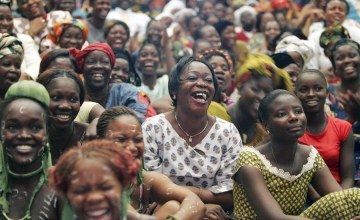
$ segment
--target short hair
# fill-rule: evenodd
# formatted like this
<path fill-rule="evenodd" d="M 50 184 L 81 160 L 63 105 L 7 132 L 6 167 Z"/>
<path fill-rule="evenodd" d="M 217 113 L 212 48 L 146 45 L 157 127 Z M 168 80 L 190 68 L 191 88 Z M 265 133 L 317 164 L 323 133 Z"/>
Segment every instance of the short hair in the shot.
<path fill-rule="evenodd" d="M 350 10 L 350 8 L 349 3 L 345 0 L 335 0 L 338 1 L 343 2 L 346 6 L 347 11 L 346 14 L 348 14 Z M 331 1 L 336 1 L 334 0 L 326 0 L 326 4 L 325 4 L 323 9 L 325 12 L 328 5 Z"/>
<path fill-rule="evenodd" d="M 74 80 L 74 82 L 78 85 L 80 92 L 79 96 L 80 98 L 80 105 L 84 102 L 85 96 L 85 90 L 84 85 L 82 81 L 78 75 L 73 70 L 69 69 L 48 69 L 40 75 L 36 82 L 38 82 L 44 86 L 46 89 L 48 85 L 53 79 L 64 77 Z"/>
<path fill-rule="evenodd" d="M 71 62 L 73 65 L 75 69 L 73 70 L 76 71 L 77 69 L 77 64 L 74 57 L 73 57 L 67 49 L 59 48 L 60 49 L 56 49 L 52 50 L 45 54 L 40 63 L 39 75 L 40 74 L 41 74 L 48 69 L 49 65 L 56 59 L 61 57 L 62 58 L 68 58 Z"/>
<path fill-rule="evenodd" d="M 269 105 L 278 97 L 284 95 L 289 95 L 298 99 L 294 94 L 289 92 L 289 91 L 281 89 L 276 89 L 267 94 L 260 102 L 260 104 L 258 110 L 258 115 L 260 122 L 264 124 L 268 119 L 269 117 Z"/>
<path fill-rule="evenodd" d="M 345 39 L 341 39 L 335 43 L 332 47 L 331 51 L 330 60 L 332 64 L 336 71 L 335 59 L 335 55 L 337 51 L 338 48 L 345 45 L 348 45 L 356 49 L 359 55 L 360 55 L 360 44 L 355 41 L 350 39 L 344 38 Z"/>
<path fill-rule="evenodd" d="M 95 159 L 102 163 L 109 168 L 110 168 L 121 184 L 126 188 L 130 185 L 137 174 L 141 166 L 141 161 L 134 158 L 131 152 L 119 146 L 121 144 L 108 140 L 94 140 L 66 151 L 59 159 L 55 166 L 49 171 L 50 175 L 49 180 L 51 186 L 61 194 L 66 195 L 72 178 L 71 174 L 78 162 L 84 159 Z"/>
<path fill-rule="evenodd" d="M 114 54 L 116 59 L 118 59 L 120 58 L 128 61 L 130 74 L 129 77 L 128 82 L 126 83 L 130 83 L 136 86 L 141 86 L 141 79 L 134 65 L 133 59 L 128 51 L 123 49 L 114 49 Z"/>
<path fill-rule="evenodd" d="M 201 26 L 195 31 L 194 36 L 194 40 L 202 39 L 203 38 L 202 33 L 203 35 L 202 31 L 204 28 L 209 26 L 213 27 L 214 26 L 207 24 L 205 24 Z"/>
<path fill-rule="evenodd" d="M 135 117 L 138 121 L 141 126 L 141 121 L 140 119 L 133 110 L 127 107 L 123 106 L 115 106 L 104 111 L 99 118 L 96 128 L 96 132 L 98 137 L 103 138 L 105 138 L 106 132 L 106 130 L 111 120 L 115 119 L 116 117 L 125 116 L 123 115 L 131 116 Z"/>
<path fill-rule="evenodd" d="M 295 87 L 296 89 L 298 88 L 299 80 L 300 79 L 302 75 L 309 73 L 309 74 L 313 74 L 319 76 L 325 85 L 327 90 L 328 86 L 328 84 L 327 80 L 325 76 L 322 72 L 317 69 L 306 69 L 300 73 L 295 83 Z"/>
<path fill-rule="evenodd" d="M 193 62 L 198 62 L 202 63 L 208 67 L 211 73 L 213 80 L 215 91 L 215 95 L 218 91 L 218 82 L 213 69 L 209 63 L 205 60 L 203 59 L 199 59 L 195 58 L 192 56 L 186 57 L 181 58 L 178 62 L 172 69 L 170 73 L 168 84 L 168 88 L 170 96 L 172 100 L 172 104 L 176 109 L 177 103 L 176 97 L 174 100 L 173 94 L 179 89 L 181 83 L 181 79 L 180 78 L 187 69 L 189 65 Z"/>
<path fill-rule="evenodd" d="M 122 26 L 123 26 L 127 33 L 127 39 L 129 39 L 130 35 L 130 30 L 128 26 L 125 22 L 118 20 L 110 20 L 106 21 L 106 22 L 104 26 L 104 36 L 106 39 L 111 29 L 117 25 Z"/>

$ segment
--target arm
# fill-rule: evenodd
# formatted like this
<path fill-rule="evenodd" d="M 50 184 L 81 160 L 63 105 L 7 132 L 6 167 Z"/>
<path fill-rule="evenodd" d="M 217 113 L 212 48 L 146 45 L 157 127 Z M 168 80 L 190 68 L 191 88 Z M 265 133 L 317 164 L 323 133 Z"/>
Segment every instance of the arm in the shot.
<path fill-rule="evenodd" d="M 247 199 L 257 215 L 261 219 L 281 219 L 285 220 L 289 219 L 305 219 L 300 217 L 294 216 L 289 216 L 284 214 L 280 206 L 269 191 L 266 185 L 262 174 L 260 170 L 255 167 L 246 165 L 241 167 L 238 172 L 234 176 L 234 180 L 239 183 L 244 187 Z"/>
<path fill-rule="evenodd" d="M 345 141 L 342 142 L 340 148 L 340 171 L 341 181 L 340 183 L 341 187 L 345 189 L 350 188 L 354 186 L 354 173 L 355 169 L 354 152 L 354 136 L 352 131 L 350 131 Z"/>
<path fill-rule="evenodd" d="M 166 29 L 164 29 L 163 32 L 163 41 L 165 53 L 166 60 L 166 64 L 167 72 L 165 72 L 169 75 L 171 70 L 174 65 L 175 67 L 176 62 L 174 58 L 173 53 L 171 49 L 170 42 Z"/>
<path fill-rule="evenodd" d="M 163 204 L 171 200 L 179 201 L 180 205 L 180 209 L 176 213 L 172 215 L 177 219 L 182 219 L 186 220 L 195 219 L 200 219 L 204 216 L 205 210 L 205 206 L 203 202 L 193 193 L 189 190 L 184 187 L 179 186 L 175 184 L 166 176 L 162 174 L 155 172 L 144 172 L 144 178 L 145 188 L 150 190 L 150 198 L 154 198 L 157 203 Z"/>
<path fill-rule="evenodd" d="M 93 106 L 89 114 L 88 123 L 92 123 L 94 120 L 99 118 L 100 116 L 105 110 L 100 104 L 95 104 L 97 105 Z"/>
<path fill-rule="evenodd" d="M 314 188 L 320 195 L 321 197 L 330 193 L 333 192 L 342 190 L 341 186 L 338 184 L 332 175 L 328 167 L 326 166 L 325 166 L 316 171 L 311 181 L 311 184 Z"/>

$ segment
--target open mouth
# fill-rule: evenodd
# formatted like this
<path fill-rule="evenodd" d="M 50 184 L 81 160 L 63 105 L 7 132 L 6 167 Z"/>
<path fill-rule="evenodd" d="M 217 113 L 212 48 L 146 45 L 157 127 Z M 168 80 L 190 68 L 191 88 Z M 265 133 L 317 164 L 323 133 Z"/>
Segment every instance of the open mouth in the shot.
<path fill-rule="evenodd" d="M 88 211 L 85 212 L 86 219 L 91 220 L 111 220 L 110 209 L 106 208 L 107 209 L 100 209 Z"/>
<path fill-rule="evenodd" d="M 305 102 L 307 106 L 317 106 L 318 104 L 318 100 L 308 100 Z"/>
<path fill-rule="evenodd" d="M 31 152 L 32 152 L 33 148 L 32 146 L 28 145 L 17 145 L 15 148 L 17 152 L 18 152 L 22 154 L 27 154 Z"/>
<path fill-rule="evenodd" d="M 191 93 L 191 96 L 196 100 L 199 102 L 203 103 L 207 101 L 209 97 L 209 94 L 205 92 L 193 92 L 195 93 Z"/>
<path fill-rule="evenodd" d="M 57 121 L 61 122 L 66 123 L 70 121 L 72 116 L 70 113 L 66 113 L 66 114 L 64 113 L 60 113 L 62 114 L 56 114 L 55 117 Z"/>
<path fill-rule="evenodd" d="M 93 79 L 98 80 L 103 80 L 104 76 L 103 74 L 99 73 L 94 73 L 92 76 Z"/>

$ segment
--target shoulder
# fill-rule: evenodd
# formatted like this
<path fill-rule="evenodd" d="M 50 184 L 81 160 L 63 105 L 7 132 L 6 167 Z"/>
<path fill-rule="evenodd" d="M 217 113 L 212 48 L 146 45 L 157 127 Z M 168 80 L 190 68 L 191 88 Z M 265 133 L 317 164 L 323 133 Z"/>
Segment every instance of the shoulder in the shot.
<path fill-rule="evenodd" d="M 156 124 L 163 125 L 165 124 L 165 120 L 168 120 L 166 119 L 164 114 L 160 114 L 158 115 L 157 115 L 147 118 L 144 122 L 142 126 L 144 127 L 142 128 L 150 128 L 147 126 Z"/>

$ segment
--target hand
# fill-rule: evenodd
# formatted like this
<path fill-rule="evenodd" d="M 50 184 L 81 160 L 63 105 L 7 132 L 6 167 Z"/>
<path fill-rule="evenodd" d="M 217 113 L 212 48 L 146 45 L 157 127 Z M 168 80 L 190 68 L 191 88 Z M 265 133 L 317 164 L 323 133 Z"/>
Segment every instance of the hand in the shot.
<path fill-rule="evenodd" d="M 214 204 L 206 204 L 206 209 L 205 218 L 204 216 L 203 220 L 223 220 L 230 219 L 229 215 L 228 217 L 227 215 L 220 205 Z"/>
<path fill-rule="evenodd" d="M 33 36 L 36 35 L 45 28 L 47 27 L 47 22 L 44 18 L 40 17 L 38 17 L 30 21 L 30 24 L 29 22 L 30 27 L 28 31 L 29 35 Z"/>
<path fill-rule="evenodd" d="M 312 9 L 310 12 L 310 19 L 314 22 L 321 21 L 325 19 L 324 13 L 322 9 Z"/>
<path fill-rule="evenodd" d="M 149 204 L 146 210 L 145 214 L 147 214 L 151 215 L 155 212 L 158 207 L 158 204 L 156 202 L 152 202 L 154 203 Z"/>
<path fill-rule="evenodd" d="M 97 138 L 96 129 L 97 124 L 97 120 L 93 120 L 89 125 L 86 131 L 85 136 L 85 140 L 93 140 Z"/>
<path fill-rule="evenodd" d="M 339 93 L 337 97 L 338 100 L 344 108 L 344 111 L 349 115 L 349 119 L 356 120 L 358 120 L 360 117 L 359 113 L 360 109 L 360 94 L 359 92 L 355 93 L 349 90 L 347 90 L 346 93 Z"/>

